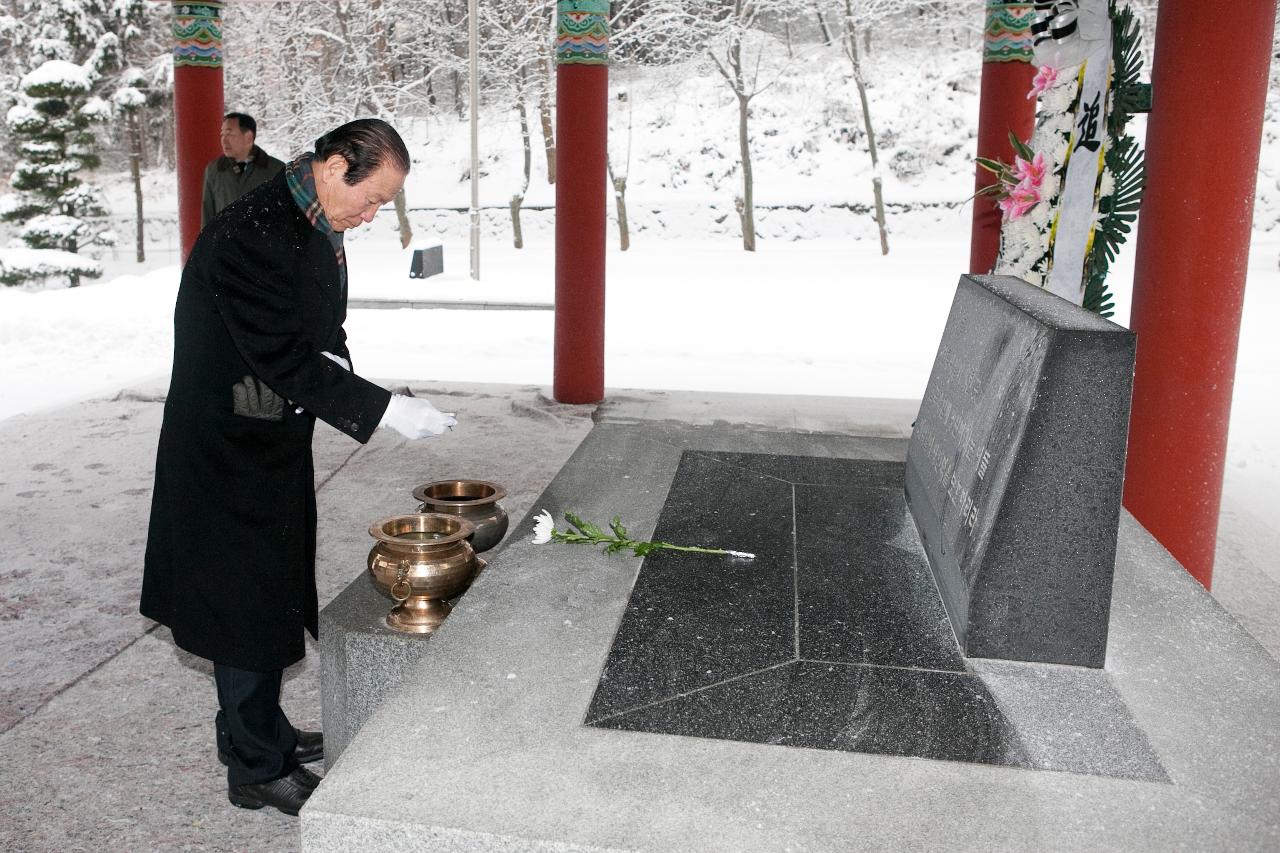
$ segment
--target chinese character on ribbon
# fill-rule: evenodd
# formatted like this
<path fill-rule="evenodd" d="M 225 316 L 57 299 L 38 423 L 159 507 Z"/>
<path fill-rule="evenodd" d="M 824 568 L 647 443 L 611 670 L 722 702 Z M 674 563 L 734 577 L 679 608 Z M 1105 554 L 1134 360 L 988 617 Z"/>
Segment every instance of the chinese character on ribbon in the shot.
<path fill-rule="evenodd" d="M 1096 153 L 1100 146 L 1099 132 L 1100 92 L 1095 92 L 1092 103 L 1081 105 L 1077 126 L 1079 130 L 1079 138 L 1075 149 L 1085 148 Z"/>

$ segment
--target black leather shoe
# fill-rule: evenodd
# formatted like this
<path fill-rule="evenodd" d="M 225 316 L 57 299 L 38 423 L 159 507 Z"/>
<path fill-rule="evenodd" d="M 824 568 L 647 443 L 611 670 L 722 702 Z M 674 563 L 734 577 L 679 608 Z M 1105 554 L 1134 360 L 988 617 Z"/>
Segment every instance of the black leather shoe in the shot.
<path fill-rule="evenodd" d="M 301 782 L 309 786 L 313 790 L 319 785 L 323 777 L 305 768 L 298 767 L 294 772 L 297 776 L 295 777 Z"/>
<path fill-rule="evenodd" d="M 294 760 L 301 764 L 312 763 L 323 759 L 323 736 L 321 732 L 314 732 L 306 731 L 294 728 L 297 742 L 293 756 Z M 229 757 L 224 751 L 218 750 L 218 760 L 225 766 L 229 766 Z"/>
<path fill-rule="evenodd" d="M 293 756 L 299 764 L 306 764 L 322 760 L 324 756 L 323 745 L 323 736 L 321 732 L 314 732 L 295 729 L 297 744 Z"/>
<path fill-rule="evenodd" d="M 284 813 L 296 816 L 319 782 L 320 778 L 304 768 L 298 768 L 286 776 L 266 783 L 229 786 L 228 793 L 229 802 L 238 807 L 257 810 L 269 805 Z"/>

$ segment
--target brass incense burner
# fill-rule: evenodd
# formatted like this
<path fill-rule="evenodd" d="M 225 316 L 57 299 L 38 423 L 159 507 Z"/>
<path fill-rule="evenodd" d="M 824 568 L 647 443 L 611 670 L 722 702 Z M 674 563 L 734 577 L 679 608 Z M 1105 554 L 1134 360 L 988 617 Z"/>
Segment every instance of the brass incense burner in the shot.
<path fill-rule="evenodd" d="M 422 503 L 419 512 L 444 514 L 459 517 L 470 522 L 476 529 L 470 543 L 477 553 L 486 551 L 498 544 L 508 530 L 508 515 L 498 502 L 507 496 L 507 491 L 496 483 L 472 479 L 452 479 L 431 482 L 413 489 L 413 496 Z"/>
<path fill-rule="evenodd" d="M 449 601 L 464 592 L 483 565 L 467 540 L 474 534 L 474 526 L 462 517 L 435 513 L 419 513 L 388 518 L 370 525 L 369 533 L 377 541 L 368 556 L 368 567 L 378 586 L 397 602 L 386 618 L 387 625 L 394 630 L 410 633 L 431 633 L 437 629 L 453 608 Z"/>

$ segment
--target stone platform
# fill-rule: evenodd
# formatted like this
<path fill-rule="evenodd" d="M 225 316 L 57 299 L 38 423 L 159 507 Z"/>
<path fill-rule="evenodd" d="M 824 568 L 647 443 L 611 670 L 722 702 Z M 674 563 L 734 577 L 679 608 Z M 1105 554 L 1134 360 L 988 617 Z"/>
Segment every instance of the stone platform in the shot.
<path fill-rule="evenodd" d="M 1125 513 L 1121 520 L 1105 670 L 948 657 L 945 635 L 920 622 L 884 649 L 801 632 L 806 618 L 850 591 L 837 583 L 803 596 L 797 574 L 788 585 L 784 561 L 771 586 L 745 565 L 721 559 L 654 560 L 566 545 L 531 545 L 531 518 L 517 527 L 431 644 L 347 747 L 301 815 L 303 850 L 818 850 L 860 848 L 1273 849 L 1280 844 L 1280 666 Z M 851 435 L 841 400 L 798 407 L 774 398 L 766 412 L 718 400 L 714 419 L 701 417 L 694 397 L 673 403 L 615 400 L 598 411 L 596 426 L 533 507 L 604 522 L 619 514 L 636 537 L 732 534 L 734 540 L 690 543 L 758 551 L 761 564 L 775 559 L 773 522 L 749 523 L 759 496 L 731 483 L 720 486 L 722 517 L 691 527 L 677 525 L 682 460 L 726 462 L 726 453 L 858 461 L 881 468 L 902 462 L 912 409 L 888 406 L 880 417 L 863 409 L 860 423 L 883 423 L 874 436 Z M 929 684 L 940 680 L 967 682 L 969 716 L 948 711 Z M 700 645 L 740 652 L 732 671 L 701 672 Z M 797 531 L 802 525 L 799 490 L 789 490 Z M 631 659 L 659 685 L 626 675 Z M 643 725 L 602 725 L 629 716 L 647 717 Z M 916 657 L 922 637 L 936 642 L 928 658 Z M 648 691 L 628 698 L 628 683 Z M 706 618 L 719 607 L 732 618 Z M 825 690 L 833 701 L 810 701 Z"/>
<path fill-rule="evenodd" d="M 320 612 L 320 639 L 322 728 L 325 736 L 325 768 L 332 767 L 350 741 L 380 704 L 388 691 L 398 685 L 405 674 L 427 652 L 430 637 L 407 634 L 389 629 L 384 619 L 392 603 L 375 585 L 371 575 L 366 572 L 359 575 Z"/>

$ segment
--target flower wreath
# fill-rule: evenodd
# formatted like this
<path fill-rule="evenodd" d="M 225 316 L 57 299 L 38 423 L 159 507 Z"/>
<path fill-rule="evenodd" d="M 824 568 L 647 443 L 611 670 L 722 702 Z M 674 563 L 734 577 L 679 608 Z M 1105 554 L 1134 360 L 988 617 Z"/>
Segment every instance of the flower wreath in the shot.
<path fill-rule="evenodd" d="M 979 157 L 979 164 L 996 175 L 997 181 L 978 193 L 994 195 L 1002 212 L 1001 246 L 994 271 L 1017 276 L 1045 288 L 1054 262 L 1055 243 L 1062 210 L 1062 190 L 1075 137 L 1084 71 L 1083 65 L 1074 73 L 1042 63 L 1027 97 L 1039 98 L 1039 116 L 1031 139 L 1025 143 L 1010 134 L 1015 156 L 1013 164 Z M 1114 304 L 1104 279 L 1135 221 L 1146 181 L 1142 152 L 1135 138 L 1125 133 L 1126 124 L 1142 106 L 1146 88 L 1138 81 L 1142 66 L 1139 28 L 1128 6 L 1118 12 L 1115 0 L 1109 0 L 1108 9 L 1111 31 L 1111 75 L 1106 91 L 1107 111 L 1098 171 L 1093 194 L 1093 220 L 1089 228 L 1082 272 L 1082 306 L 1103 316 L 1112 316 Z"/>

